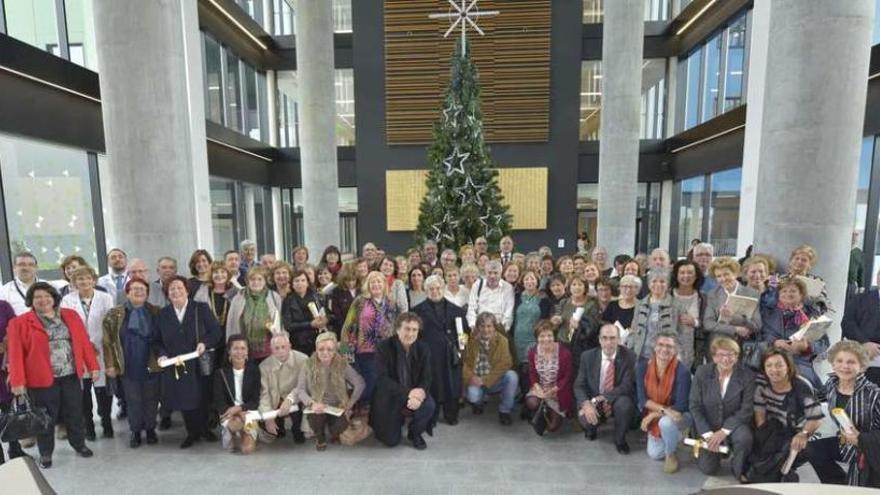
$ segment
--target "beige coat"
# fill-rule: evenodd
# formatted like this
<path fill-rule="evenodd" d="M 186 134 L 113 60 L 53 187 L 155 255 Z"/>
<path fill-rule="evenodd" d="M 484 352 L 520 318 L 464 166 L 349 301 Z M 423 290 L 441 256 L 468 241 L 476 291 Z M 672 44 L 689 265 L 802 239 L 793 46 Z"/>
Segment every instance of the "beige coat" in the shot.
<path fill-rule="evenodd" d="M 265 412 L 277 409 L 281 402 L 296 389 L 301 379 L 305 379 L 307 356 L 299 351 L 291 350 L 289 358 L 283 363 L 273 356 L 267 358 L 259 365 L 261 376 L 261 389 L 259 411 Z"/>

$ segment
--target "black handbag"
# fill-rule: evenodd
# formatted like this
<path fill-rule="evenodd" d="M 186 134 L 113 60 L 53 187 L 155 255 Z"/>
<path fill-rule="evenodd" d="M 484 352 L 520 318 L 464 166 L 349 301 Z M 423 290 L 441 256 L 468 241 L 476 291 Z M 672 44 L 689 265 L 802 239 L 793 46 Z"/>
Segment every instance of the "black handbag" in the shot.
<path fill-rule="evenodd" d="M 548 424 L 546 416 L 547 413 L 546 408 L 546 403 L 542 400 L 530 420 L 530 423 L 535 431 L 538 435 L 542 436 L 546 430 Z"/>
<path fill-rule="evenodd" d="M 0 440 L 7 442 L 16 441 L 51 432 L 52 419 L 44 407 L 34 407 L 26 395 L 15 397 L 8 413 L 0 414 Z"/>
<path fill-rule="evenodd" d="M 212 376 L 214 369 L 215 353 L 214 349 L 206 349 L 204 353 L 197 358 L 197 362 L 199 375 L 205 377 Z M 199 343 L 199 321 L 198 306 L 195 306 L 195 325 L 197 344 Z"/>

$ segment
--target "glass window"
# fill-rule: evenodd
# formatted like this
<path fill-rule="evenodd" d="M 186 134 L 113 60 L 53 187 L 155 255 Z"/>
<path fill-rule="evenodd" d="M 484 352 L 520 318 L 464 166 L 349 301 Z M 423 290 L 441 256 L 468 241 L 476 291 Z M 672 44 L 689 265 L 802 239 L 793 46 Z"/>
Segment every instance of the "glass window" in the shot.
<path fill-rule="evenodd" d="M 711 174 L 710 228 L 710 241 L 714 247 L 716 256 L 736 256 L 736 250 L 740 199 L 741 177 L 742 169 L 739 168 Z"/>
<path fill-rule="evenodd" d="M 691 128 L 699 123 L 700 87 L 700 83 L 702 68 L 703 54 L 702 47 L 691 54 L 687 60 L 687 78 L 686 111 L 685 116 L 684 129 Z"/>
<path fill-rule="evenodd" d="M 637 251 L 649 252 L 659 246 L 660 224 L 660 204 L 662 184 L 658 182 L 652 183 L 638 183 L 637 210 L 636 239 Z"/>
<path fill-rule="evenodd" d="M 336 144 L 340 146 L 353 146 L 355 143 L 355 117 L 354 94 L 354 78 L 352 69 L 337 69 L 335 73 L 336 123 Z"/>
<path fill-rule="evenodd" d="M 223 103 L 222 80 L 222 50 L 220 44 L 209 35 L 204 34 L 205 72 L 205 82 L 207 89 L 205 97 L 206 99 L 206 114 L 208 119 L 219 124 L 223 125 Z"/>
<path fill-rule="evenodd" d="M 669 19 L 669 0 L 645 0 L 645 14 L 644 21 L 663 21 Z"/>
<path fill-rule="evenodd" d="M 603 7 L 602 9 L 603 0 L 584 0 L 583 13 L 583 24 L 595 24 L 603 22 Z"/>
<path fill-rule="evenodd" d="M 602 82 L 601 61 L 583 61 L 581 73 L 580 114 L 580 130 L 579 135 L 581 141 L 590 141 L 599 140 L 601 108 L 601 84 Z"/>
<path fill-rule="evenodd" d="M 245 106 L 244 110 L 245 114 L 245 133 L 254 140 L 261 140 L 260 117 L 260 106 L 258 97 L 259 93 L 257 83 L 257 73 L 249 64 L 243 64 L 244 70 L 244 96 Z"/>
<path fill-rule="evenodd" d="M 702 118 L 701 122 L 707 121 L 718 114 L 719 84 L 720 84 L 721 48 L 722 41 L 720 32 L 707 43 L 704 49 L 706 58 L 705 65 L 705 80 L 703 91 Z"/>
<path fill-rule="evenodd" d="M 874 148 L 875 136 L 868 136 L 863 139 L 862 143 L 857 186 L 857 190 L 855 202 L 856 206 L 853 227 L 853 246 L 864 249 L 864 235 L 867 223 L 867 217 L 868 195 L 874 155 Z"/>
<path fill-rule="evenodd" d="M 677 255 L 681 257 L 686 255 L 690 247 L 690 241 L 695 238 L 701 238 L 702 234 L 703 203 L 704 183 L 704 176 L 698 176 L 680 182 L 681 188 L 680 208 L 679 219 L 678 251 Z"/>
<path fill-rule="evenodd" d="M 88 156 L 85 151 L 0 134 L 0 172 L 2 176 L 9 235 L 9 251 L 14 252 L 29 250 L 36 256 L 41 271 L 58 270 L 61 260 L 67 255 L 78 254 L 93 266 L 98 267 Z"/>
<path fill-rule="evenodd" d="M 872 45 L 880 44 L 880 0 L 876 0 L 875 8 L 874 27 L 873 32 Z"/>
<path fill-rule="evenodd" d="M 298 147 L 298 91 L 295 71 L 277 71 L 277 95 L 279 135 L 279 145 L 282 147 Z"/>
<path fill-rule="evenodd" d="M 333 10 L 332 14 L 333 18 L 334 32 L 352 32 L 352 27 L 351 0 L 332 0 L 332 6 Z"/>
<path fill-rule="evenodd" d="M 664 137 L 666 92 L 666 59 L 648 59 L 643 62 L 642 71 L 641 129 L 640 139 L 661 139 Z"/>
<path fill-rule="evenodd" d="M 287 0 L 273 0 L 273 35 L 290 35 L 294 34 L 294 28 L 293 9 Z"/>
<path fill-rule="evenodd" d="M 211 209 L 215 257 L 220 256 L 227 250 L 237 248 L 236 230 L 235 183 L 227 180 L 211 177 L 210 182 Z"/>
<path fill-rule="evenodd" d="M 230 50 L 226 48 L 226 68 L 224 84 L 226 89 L 225 92 L 226 112 L 225 119 L 226 127 L 238 131 L 242 131 L 242 120 L 241 85 L 239 58 Z"/>
<path fill-rule="evenodd" d="M 70 55 L 70 60 L 75 63 L 97 72 L 97 59 L 94 35 L 95 30 L 93 21 L 92 0 L 65 0 L 65 8 Z"/>
<path fill-rule="evenodd" d="M 12 37 L 42 50 L 47 51 L 56 55 L 60 55 L 58 27 L 56 21 L 55 0 L 5 0 L 1 3 L 5 8 L 5 15 L 7 34 Z"/>
<path fill-rule="evenodd" d="M 746 38 L 747 32 L 747 16 L 743 15 L 727 29 L 727 44 L 724 109 L 726 111 L 740 105 L 743 101 Z"/>

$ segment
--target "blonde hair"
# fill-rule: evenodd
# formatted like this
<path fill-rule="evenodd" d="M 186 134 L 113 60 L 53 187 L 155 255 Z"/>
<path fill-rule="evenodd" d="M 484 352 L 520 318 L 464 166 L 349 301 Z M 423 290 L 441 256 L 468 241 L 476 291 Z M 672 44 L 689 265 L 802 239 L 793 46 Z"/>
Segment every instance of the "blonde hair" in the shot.
<path fill-rule="evenodd" d="M 862 344 L 855 341 L 847 340 L 841 340 L 834 344 L 828 351 L 828 358 L 832 363 L 838 353 L 844 352 L 848 352 L 854 355 L 858 360 L 862 369 L 864 369 L 869 364 L 869 357 Z"/>
<path fill-rule="evenodd" d="M 713 355 L 719 350 L 724 350 L 735 353 L 736 355 L 740 355 L 740 345 L 733 339 L 726 336 L 718 336 L 711 341 L 710 348 L 710 354 Z"/>
<path fill-rule="evenodd" d="M 738 262 L 734 259 L 730 257 L 720 257 L 712 261 L 709 267 L 709 273 L 713 276 L 715 276 L 717 270 L 722 269 L 727 269 L 731 271 L 734 276 L 739 276 L 740 272 L 740 266 Z"/>
<path fill-rule="evenodd" d="M 387 282 L 385 276 L 381 272 L 375 271 L 371 271 L 365 276 L 361 289 L 362 295 L 365 297 L 370 297 L 370 292 L 369 288 L 370 284 L 373 280 L 377 280 L 381 281 L 383 288 L 383 296 L 387 295 L 388 289 Z"/>
<path fill-rule="evenodd" d="M 808 245 L 804 244 L 797 247 L 792 251 L 789 260 L 797 254 L 802 254 L 806 255 L 809 259 L 811 265 L 815 265 L 818 257 L 816 250 L 812 247 Z"/>

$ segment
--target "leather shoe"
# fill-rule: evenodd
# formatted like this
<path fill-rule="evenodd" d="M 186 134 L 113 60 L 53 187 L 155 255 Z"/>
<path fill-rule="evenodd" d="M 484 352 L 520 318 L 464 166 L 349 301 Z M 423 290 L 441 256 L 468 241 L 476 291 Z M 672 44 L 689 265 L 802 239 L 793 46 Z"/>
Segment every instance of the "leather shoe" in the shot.
<path fill-rule="evenodd" d="M 184 440 L 180 445 L 180 449 L 185 449 L 189 448 L 194 445 L 194 444 L 197 440 L 198 439 L 190 436 L 187 436 Z"/>
<path fill-rule="evenodd" d="M 103 431 L 102 437 L 106 439 L 110 439 L 114 438 L 114 432 L 112 428 L 104 428 Z"/>
<path fill-rule="evenodd" d="M 472 413 L 475 415 L 479 415 L 483 414 L 483 409 L 482 405 L 473 404 L 471 405 L 472 409 Z"/>
<path fill-rule="evenodd" d="M 304 433 L 301 431 L 293 430 L 292 433 L 292 437 L 295 444 L 304 444 L 306 439 Z"/>
<path fill-rule="evenodd" d="M 414 448 L 418 450 L 424 450 L 428 447 L 421 435 L 411 435 L 411 441 Z"/>
<path fill-rule="evenodd" d="M 52 461 L 51 457 L 42 457 L 41 455 L 39 462 L 40 467 L 44 469 L 48 469 L 52 467 Z"/>
<path fill-rule="evenodd" d="M 630 452 L 630 448 L 627 442 L 623 441 L 622 443 L 616 445 L 616 449 L 618 453 L 624 455 L 628 455 Z"/>
<path fill-rule="evenodd" d="M 95 427 L 89 428 L 87 427 L 84 435 L 86 440 L 92 442 L 96 440 L 96 432 L 94 428 Z"/>
<path fill-rule="evenodd" d="M 146 433 L 146 443 L 149 445 L 153 445 L 158 443 L 158 439 L 155 430 L 147 430 Z"/>
<path fill-rule="evenodd" d="M 584 432 L 585 438 L 590 441 L 594 441 L 597 437 L 597 433 L 595 428 L 591 429 L 586 429 Z"/>
<path fill-rule="evenodd" d="M 76 450 L 76 453 L 81 457 L 85 458 L 89 458 L 93 456 L 94 454 L 92 450 L 85 446 L 82 447 Z"/>
<path fill-rule="evenodd" d="M 512 424 L 512 419 L 509 413 L 499 413 L 499 420 L 501 424 L 506 426 Z"/>
<path fill-rule="evenodd" d="M 140 447 L 142 442 L 140 432 L 132 432 L 129 444 L 130 448 L 136 448 Z"/>

